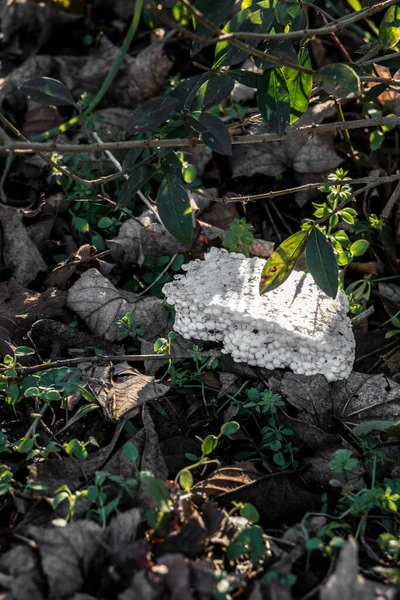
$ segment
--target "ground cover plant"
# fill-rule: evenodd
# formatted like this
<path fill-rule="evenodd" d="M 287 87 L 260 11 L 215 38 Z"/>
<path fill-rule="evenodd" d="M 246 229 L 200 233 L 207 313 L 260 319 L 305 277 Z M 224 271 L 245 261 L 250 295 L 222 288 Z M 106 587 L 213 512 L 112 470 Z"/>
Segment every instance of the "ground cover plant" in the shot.
<path fill-rule="evenodd" d="M 397 598 L 400 590 L 399 475 L 400 369 L 399 205 L 400 177 L 398 166 L 400 4 L 393 0 L 308 0 L 204 0 L 48 1 L 18 0 L 0 3 L 0 222 L 1 226 L 0 303 L 0 596 L 9 599 L 184 598 L 188 600 Z M 190 260 L 202 259 L 213 247 L 266 260 L 257 284 L 261 296 L 279 292 L 294 270 L 308 272 L 324 295 L 346 294 L 356 342 L 356 357 L 350 375 L 329 382 L 322 374 L 296 374 L 289 368 L 268 369 L 234 361 L 217 342 L 185 339 L 174 330 L 175 308 L 166 302 L 163 290 Z"/>

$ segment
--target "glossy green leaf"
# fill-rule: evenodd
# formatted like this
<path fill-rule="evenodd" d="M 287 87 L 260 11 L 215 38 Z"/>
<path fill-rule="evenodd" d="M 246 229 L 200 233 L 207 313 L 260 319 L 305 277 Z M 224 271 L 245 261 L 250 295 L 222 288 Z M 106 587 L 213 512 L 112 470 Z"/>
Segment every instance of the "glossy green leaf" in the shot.
<path fill-rule="evenodd" d="M 217 117 L 208 113 L 200 112 L 202 113 L 192 113 L 188 117 L 188 122 L 202 137 L 204 143 L 217 153 L 230 156 L 232 155 L 232 144 L 229 132 L 223 122 Z"/>
<path fill-rule="evenodd" d="M 386 49 L 392 48 L 397 45 L 400 40 L 400 5 L 398 2 L 397 4 L 390 6 L 386 12 L 381 22 L 379 29 L 379 39 Z"/>
<path fill-rule="evenodd" d="M 190 470 L 186 469 L 181 472 L 181 473 L 179 477 L 179 483 L 182 488 L 183 489 L 187 492 L 189 493 L 192 487 L 194 482 L 192 474 Z"/>
<path fill-rule="evenodd" d="M 254 6 L 240 11 L 227 23 L 223 29 L 224 33 L 246 32 L 259 33 L 268 33 L 273 25 L 275 18 L 275 14 L 273 9 L 260 7 L 256 11 Z M 215 53 L 214 66 L 218 67 L 238 64 L 244 60 L 251 52 L 251 50 L 244 50 L 232 45 L 227 41 L 221 41 L 216 46 Z M 251 40 L 246 40 L 247 47 L 256 48 L 261 42 L 261 40 Z"/>
<path fill-rule="evenodd" d="M 170 171 L 165 177 L 159 188 L 157 196 L 157 206 L 161 220 L 168 231 L 179 241 L 186 246 L 190 246 L 192 242 L 192 212 L 189 199 L 188 194 L 179 177 Z"/>
<path fill-rule="evenodd" d="M 121 190 L 117 201 L 116 208 L 120 208 L 126 205 L 133 200 L 137 193 L 153 175 L 153 170 L 145 167 L 142 167 L 136 171 L 129 176 Z"/>
<path fill-rule="evenodd" d="M 320 230 L 314 227 L 309 235 L 306 246 L 306 259 L 308 268 L 315 281 L 321 290 L 331 298 L 335 298 L 338 290 L 338 267 L 335 255 L 331 244 Z"/>
<path fill-rule="evenodd" d="M 191 106 L 191 110 L 194 111 L 206 110 L 211 107 L 219 104 L 225 100 L 232 92 L 234 85 L 234 79 L 228 75 L 218 75 L 212 77 L 202 84 L 197 92 L 193 102 Z"/>
<path fill-rule="evenodd" d="M 189 110 L 199 89 L 207 80 L 213 76 L 212 73 L 201 73 L 203 74 L 193 76 L 186 79 L 179 84 L 171 93 L 169 97 L 179 100 L 180 104 L 179 110 Z"/>
<path fill-rule="evenodd" d="M 288 238 L 281 244 L 269 258 L 264 266 L 261 276 L 259 289 L 260 295 L 278 288 L 290 275 L 293 270 L 298 259 L 305 246 L 307 238 L 309 234 L 309 230 L 301 230 Z"/>
<path fill-rule="evenodd" d="M 125 128 L 125 132 L 130 135 L 133 135 L 145 132 L 166 122 L 179 108 L 181 103 L 180 103 L 179 99 L 170 96 L 168 97 L 161 97 L 155 98 L 144 103 L 131 114 L 127 121 Z"/>
<path fill-rule="evenodd" d="M 37 103 L 44 105 L 67 106 L 77 106 L 71 94 L 64 84 L 55 79 L 47 77 L 34 77 L 24 82 L 19 88 L 30 98 Z"/>
<path fill-rule="evenodd" d="M 266 69 L 260 79 L 257 91 L 257 96 L 258 106 L 262 116 L 266 123 L 279 135 L 283 134 L 290 120 L 291 105 L 290 104 L 290 95 L 283 72 L 281 68 Z"/>
<path fill-rule="evenodd" d="M 361 95 L 361 86 L 359 77 L 353 68 L 347 64 L 337 63 L 339 64 L 329 64 L 319 69 L 318 74 L 323 89 L 329 94 L 339 99 L 357 98 Z"/>
<path fill-rule="evenodd" d="M 349 249 L 350 252 L 353 257 L 357 257 L 363 255 L 367 250 L 369 246 L 369 242 L 367 240 L 361 239 L 352 243 Z"/>
<path fill-rule="evenodd" d="M 305 112 L 308 107 L 313 81 L 312 75 L 292 69 L 283 66 L 282 71 L 289 91 L 290 105 L 290 124 L 294 122 Z M 298 63 L 301 65 L 310 69 L 312 68 L 311 62 L 308 50 L 306 46 L 302 46 L 298 55 Z"/>

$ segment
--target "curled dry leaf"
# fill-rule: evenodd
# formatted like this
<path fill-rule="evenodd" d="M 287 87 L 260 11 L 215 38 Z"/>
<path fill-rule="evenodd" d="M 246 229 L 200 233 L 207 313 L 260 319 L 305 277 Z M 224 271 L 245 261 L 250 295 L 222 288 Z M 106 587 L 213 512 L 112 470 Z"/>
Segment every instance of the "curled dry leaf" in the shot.
<path fill-rule="evenodd" d="M 331 172 L 342 162 L 342 158 L 335 151 L 333 141 L 335 136 L 334 132 L 321 135 L 316 135 L 310 138 L 307 134 L 283 141 L 235 146 L 233 154 L 232 167 L 234 177 L 249 177 L 258 174 L 274 177 L 292 168 L 296 179 L 302 184 L 320 179 L 322 174 Z M 325 119 L 335 114 L 333 103 L 329 101 L 309 108 L 299 120 L 288 129 L 296 128 L 313 123 L 320 123 Z M 251 127 L 250 134 L 260 134 L 270 132 L 269 128 L 265 125 L 259 125 Z M 309 198 L 303 193 L 296 196 L 296 200 L 302 206 Z"/>
<path fill-rule="evenodd" d="M 166 394 L 169 389 L 166 385 L 156 383 L 154 377 L 144 375 L 131 367 L 126 363 L 119 363 L 112 365 L 95 365 L 92 369 L 90 375 L 86 375 L 89 382 L 89 387 L 98 400 L 103 409 L 106 419 L 113 421 L 117 421 L 123 418 L 130 418 L 136 413 L 143 404 L 156 399 Z"/>
<path fill-rule="evenodd" d="M 49 275 L 46 280 L 46 285 L 55 287 L 61 289 L 66 289 L 70 279 L 73 275 L 80 274 L 91 268 L 97 268 L 101 274 L 107 276 L 115 266 L 96 257 L 97 249 L 88 243 L 80 247 L 78 251 L 57 265 Z"/>
<path fill-rule="evenodd" d="M 13 276 L 21 285 L 27 285 L 34 280 L 40 271 L 45 271 L 47 266 L 38 249 L 31 240 L 22 221 L 23 216 L 21 210 L 2 205 L 0 209 L 0 220 L 3 232 L 3 258 L 6 265 L 12 270 Z"/>

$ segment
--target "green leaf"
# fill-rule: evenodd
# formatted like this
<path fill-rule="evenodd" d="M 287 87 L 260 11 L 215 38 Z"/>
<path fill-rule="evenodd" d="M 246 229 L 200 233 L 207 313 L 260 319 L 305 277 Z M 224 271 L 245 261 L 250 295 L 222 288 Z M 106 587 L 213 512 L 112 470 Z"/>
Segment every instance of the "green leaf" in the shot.
<path fill-rule="evenodd" d="M 133 148 L 129 149 L 124 159 L 122 167 L 124 171 L 129 169 L 133 167 L 137 160 L 143 152 L 143 148 Z"/>
<path fill-rule="evenodd" d="M 350 248 L 349 249 L 350 252 L 353 257 L 357 257 L 363 255 L 367 250 L 369 246 L 369 242 L 367 241 L 368 240 L 360 239 L 351 244 Z"/>
<path fill-rule="evenodd" d="M 260 295 L 278 288 L 290 275 L 299 257 L 305 246 L 307 238 L 309 234 L 309 230 L 301 230 L 288 238 L 281 244 L 269 258 L 264 266 L 261 276 L 260 283 Z"/>
<path fill-rule="evenodd" d="M 317 285 L 331 298 L 335 298 L 338 290 L 338 267 L 334 252 L 330 243 L 320 230 L 315 227 L 311 230 L 306 246 L 306 259 L 308 268 Z"/>
<path fill-rule="evenodd" d="M 179 241 L 186 246 L 190 246 L 192 242 L 192 212 L 188 195 L 186 190 L 182 183 L 181 179 L 173 173 L 167 173 L 159 188 L 157 196 L 157 206 L 161 220 L 168 231 Z"/>
<path fill-rule="evenodd" d="M 137 193 L 153 175 L 153 170 L 145 167 L 141 167 L 140 169 L 131 174 L 127 180 L 121 190 L 116 206 L 116 208 L 120 208 L 124 206 L 133 200 Z"/>
<path fill-rule="evenodd" d="M 240 424 L 234 421 L 229 421 L 231 422 L 227 422 L 222 425 L 220 430 L 223 435 L 229 436 L 237 432 L 240 428 Z"/>
<path fill-rule="evenodd" d="M 228 75 L 218 75 L 212 77 L 202 84 L 196 94 L 196 96 L 191 106 L 191 111 L 203 111 L 224 101 L 232 92 L 234 85 L 234 79 Z"/>
<path fill-rule="evenodd" d="M 198 0 L 195 4 L 196 9 L 200 11 L 201 14 L 214 24 L 218 26 L 226 20 L 235 4 L 236 0 Z M 196 21 L 195 26 L 196 34 L 199 36 L 209 37 L 210 33 L 206 26 Z M 191 53 L 192 56 L 200 50 L 202 46 L 201 42 L 195 41 L 192 46 Z"/>
<path fill-rule="evenodd" d="M 130 461 L 134 462 L 138 460 L 139 456 L 139 452 L 136 446 L 131 442 L 126 442 L 123 447 L 126 458 Z"/>
<path fill-rule="evenodd" d="M 73 226 L 79 231 L 83 233 L 88 232 L 89 230 L 89 224 L 85 219 L 78 217 L 73 217 L 72 221 L 71 221 Z"/>
<path fill-rule="evenodd" d="M 249 503 L 246 503 L 240 510 L 240 515 L 249 521 L 253 523 L 257 523 L 260 519 L 260 515 L 256 507 Z"/>
<path fill-rule="evenodd" d="M 140 479 L 141 485 L 145 494 L 149 496 L 153 502 L 156 507 L 160 510 L 167 509 L 169 505 L 170 501 L 170 494 L 166 482 L 156 479 L 152 473 L 147 471 L 140 471 Z"/>
<path fill-rule="evenodd" d="M 152 128 L 160 125 L 169 119 L 180 108 L 180 101 L 176 98 L 170 96 L 168 97 L 158 97 L 146 102 L 133 112 L 128 119 L 125 128 L 125 132 L 130 135 L 135 135 L 147 131 Z"/>
<path fill-rule="evenodd" d="M 201 449 L 203 453 L 203 454 L 207 455 L 212 453 L 213 450 L 217 447 L 218 443 L 218 437 L 214 435 L 210 434 L 202 441 Z"/>
<path fill-rule="evenodd" d="M 28 453 L 32 450 L 34 443 L 34 438 L 30 437 L 25 437 L 27 438 L 22 438 L 16 443 L 16 447 L 18 452 L 23 454 Z"/>
<path fill-rule="evenodd" d="M 189 110 L 196 95 L 201 86 L 210 78 L 213 76 L 212 73 L 202 73 L 202 74 L 193 76 L 186 79 L 179 84 L 171 93 L 169 97 L 178 99 L 180 103 L 180 110 Z"/>
<path fill-rule="evenodd" d="M 257 88 L 262 74 L 249 71 L 242 69 L 229 69 L 229 73 L 234 80 L 248 87 L 253 88 Z"/>
<path fill-rule="evenodd" d="M 347 64 L 329 64 L 319 69 L 318 74 L 323 89 L 329 94 L 339 99 L 355 98 L 361 96 L 361 87 L 359 77 L 353 68 Z"/>
<path fill-rule="evenodd" d="M 64 84 L 55 79 L 47 77 L 34 77 L 24 82 L 19 88 L 30 98 L 37 103 L 45 105 L 66 106 L 77 106 L 71 94 Z"/>
<path fill-rule="evenodd" d="M 26 356 L 35 354 L 35 350 L 32 349 L 32 348 L 24 346 L 20 346 L 16 348 L 14 352 L 14 356 Z"/>
<path fill-rule="evenodd" d="M 98 222 L 98 227 L 104 229 L 110 228 L 114 224 L 113 220 L 108 217 L 102 217 Z"/>
<path fill-rule="evenodd" d="M 400 6 L 397 2 L 397 4 L 389 7 L 384 16 L 381 22 L 379 29 L 379 41 L 383 44 L 385 49 L 392 48 L 397 45 L 400 40 Z"/>
<path fill-rule="evenodd" d="M 358 425 L 353 429 L 353 433 L 358 436 L 367 436 L 370 432 L 375 431 L 386 431 L 392 427 L 397 425 L 395 421 L 375 420 L 373 421 L 367 421 Z"/>
<path fill-rule="evenodd" d="M 182 488 L 187 492 L 189 493 L 192 487 L 194 482 L 192 474 L 190 470 L 186 469 L 181 472 L 181 473 L 179 477 L 179 483 Z"/>
<path fill-rule="evenodd" d="M 232 144 L 229 132 L 223 122 L 217 117 L 208 113 L 201 112 L 203 113 L 191 113 L 188 117 L 188 122 L 193 129 L 200 133 L 204 143 L 217 153 L 230 156 L 232 155 Z"/>
<path fill-rule="evenodd" d="M 371 150 L 374 151 L 380 148 L 385 138 L 385 134 L 384 133 L 381 129 L 378 129 L 370 133 L 369 139 L 370 145 Z"/>
<path fill-rule="evenodd" d="M 308 107 L 313 81 L 312 75 L 292 69 L 283 66 L 282 71 L 289 91 L 290 101 L 290 125 L 294 122 L 305 112 Z M 298 60 L 299 64 L 310 69 L 312 68 L 311 62 L 308 50 L 306 46 L 302 46 L 298 55 Z"/>
<path fill-rule="evenodd" d="M 290 100 L 290 95 L 283 72 L 281 68 L 266 69 L 260 79 L 257 91 L 257 99 L 259 109 L 263 118 L 278 135 L 283 134 L 290 120 L 290 113 L 291 109 Z"/>
<path fill-rule="evenodd" d="M 240 11 L 227 23 L 223 29 L 224 33 L 246 32 L 259 33 L 268 33 L 273 25 L 275 18 L 274 10 L 270 8 L 258 8 L 258 10 L 254 10 L 255 7 L 250 7 Z M 217 43 L 215 51 L 214 67 L 224 66 L 237 64 L 243 61 L 251 52 L 251 50 L 244 50 L 230 44 L 229 41 L 222 41 Z M 246 45 L 255 49 L 261 42 L 261 40 L 254 40 L 246 39 Z"/>

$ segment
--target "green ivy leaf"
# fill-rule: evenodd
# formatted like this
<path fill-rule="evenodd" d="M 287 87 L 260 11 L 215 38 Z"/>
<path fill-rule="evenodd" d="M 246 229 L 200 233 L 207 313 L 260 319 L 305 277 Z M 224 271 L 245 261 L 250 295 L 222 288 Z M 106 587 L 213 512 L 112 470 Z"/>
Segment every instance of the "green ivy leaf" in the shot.
<path fill-rule="evenodd" d="M 353 68 L 347 64 L 338 63 L 340 64 L 329 64 L 319 69 L 318 76 L 320 79 L 321 85 L 326 92 L 336 98 L 341 99 L 355 98 L 361 96 L 361 86 L 359 77 Z"/>
<path fill-rule="evenodd" d="M 179 241 L 186 246 L 190 246 L 192 242 L 192 212 L 188 195 L 186 190 L 182 183 L 181 179 L 171 171 L 165 177 L 159 188 L 157 196 L 157 206 L 161 220 L 168 231 Z"/>
<path fill-rule="evenodd" d="M 379 29 L 379 39 L 386 49 L 392 48 L 397 45 L 400 40 L 400 6 L 398 2 L 397 4 L 389 7 L 382 20 Z"/>
<path fill-rule="evenodd" d="M 47 77 L 34 77 L 24 82 L 19 88 L 30 98 L 34 101 L 42 105 L 69 106 L 77 106 L 77 105 L 71 94 L 64 84 L 55 79 Z"/>
<path fill-rule="evenodd" d="M 305 246 L 307 238 L 309 234 L 309 230 L 301 230 L 288 238 L 279 246 L 266 262 L 262 271 L 260 282 L 260 295 L 278 288 L 290 275 L 299 257 Z"/>
<path fill-rule="evenodd" d="M 263 118 L 278 135 L 283 134 L 290 120 L 291 105 L 290 104 L 290 95 L 283 72 L 281 68 L 266 69 L 260 79 L 257 91 L 257 99 L 259 109 Z"/>
<path fill-rule="evenodd" d="M 306 246 L 306 259 L 308 268 L 317 285 L 331 298 L 335 298 L 338 290 L 338 267 L 334 252 L 331 244 L 319 229 L 315 227 L 311 230 Z"/>
<path fill-rule="evenodd" d="M 125 132 L 130 135 L 134 135 L 145 132 L 154 127 L 156 127 L 167 121 L 180 108 L 180 101 L 176 98 L 170 97 L 160 97 L 147 101 L 133 112 L 128 119 L 125 128 Z"/>
<path fill-rule="evenodd" d="M 199 113 L 191 113 L 188 117 L 188 122 L 192 128 L 196 130 L 202 137 L 204 143 L 217 153 L 230 156 L 232 155 L 232 144 L 229 132 L 223 122 L 217 117 L 208 113 L 203 112 Z"/>
<path fill-rule="evenodd" d="M 313 81 L 312 75 L 292 69 L 283 66 L 282 71 L 289 91 L 290 101 L 290 125 L 294 122 L 305 112 L 308 107 Z M 312 68 L 311 62 L 308 50 L 306 46 L 303 46 L 298 54 L 298 60 L 299 64 L 310 69 Z"/>

